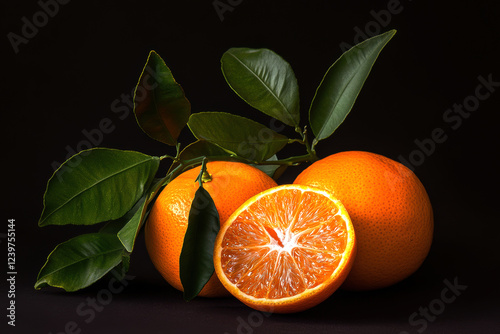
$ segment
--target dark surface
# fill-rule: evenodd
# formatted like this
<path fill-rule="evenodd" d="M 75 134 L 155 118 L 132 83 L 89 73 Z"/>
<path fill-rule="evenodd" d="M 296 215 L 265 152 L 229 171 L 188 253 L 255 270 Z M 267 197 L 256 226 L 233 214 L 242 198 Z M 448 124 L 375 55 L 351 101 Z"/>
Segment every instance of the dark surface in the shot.
<path fill-rule="evenodd" d="M 9 153 L 4 157 L 3 224 L 0 236 L 4 237 L 8 218 L 16 218 L 16 328 L 6 326 L 7 286 L 1 283 L 1 333 L 195 333 L 477 333 L 500 333 L 498 297 L 499 248 L 497 208 L 499 164 L 497 160 L 499 87 L 459 124 L 442 119 L 446 111 L 475 93 L 479 76 L 499 82 L 499 5 L 494 0 L 445 5 L 418 1 L 401 1 L 401 12 L 392 16 L 383 31 L 394 28 L 399 32 L 381 53 L 349 117 L 332 137 L 317 145 L 320 157 L 344 150 L 367 150 L 398 160 L 401 155 L 407 159 L 418 149 L 414 141 L 429 139 L 434 128 L 442 128 L 447 137 L 414 169 L 430 195 L 435 214 L 435 236 L 431 252 L 422 267 L 412 277 L 390 288 L 366 293 L 337 292 L 318 307 L 293 315 L 263 315 L 232 299 L 196 299 L 186 304 L 180 293 L 167 285 L 151 265 L 141 234 L 131 260 L 130 281 L 108 299 L 110 277 L 78 293 L 65 293 L 55 289 L 33 290 L 36 274 L 55 245 L 88 229 L 76 226 L 37 228 L 46 183 L 53 171 L 51 163 L 64 161 L 70 147 L 75 150 L 84 138 L 82 131 L 97 128 L 102 118 L 111 118 L 116 129 L 103 137 L 100 146 L 141 151 L 155 156 L 173 152 L 142 133 L 131 114 L 122 121 L 110 108 L 114 100 L 131 94 L 150 49 L 154 49 L 163 57 L 192 104 L 192 112 L 216 110 L 242 114 L 268 124 L 270 119 L 251 109 L 228 88 L 221 74 L 219 59 L 223 52 L 232 46 L 270 47 L 290 62 L 299 81 L 303 121 L 307 118 L 308 106 L 325 71 L 341 53 L 340 42 L 354 44 L 355 28 L 363 30 L 375 21 L 371 13 L 386 9 L 389 1 L 337 4 L 333 1 L 283 2 L 246 1 L 242 1 L 220 21 L 211 1 L 180 2 L 123 1 L 119 2 L 75 1 L 59 6 L 59 10 L 16 55 L 7 38 L 9 32 L 20 34 L 24 16 L 30 19 L 41 7 L 35 2 L 9 2 L 1 11 L 3 40 L 2 119 L 3 146 Z M 446 280 L 466 287 L 455 299 L 446 289 Z M 305 165 L 289 169 L 278 183 L 290 183 Z M 416 316 L 411 323 L 412 314 L 430 306 L 438 315 Z M 87 304 L 93 297 L 106 303 L 93 312 Z M 6 241 L 1 238 L 1 263 L 6 261 Z M 294 145 L 283 154 L 301 154 Z M 182 134 L 181 141 L 192 140 L 187 131 Z M 454 299 L 448 303 L 438 301 L 443 297 Z"/>

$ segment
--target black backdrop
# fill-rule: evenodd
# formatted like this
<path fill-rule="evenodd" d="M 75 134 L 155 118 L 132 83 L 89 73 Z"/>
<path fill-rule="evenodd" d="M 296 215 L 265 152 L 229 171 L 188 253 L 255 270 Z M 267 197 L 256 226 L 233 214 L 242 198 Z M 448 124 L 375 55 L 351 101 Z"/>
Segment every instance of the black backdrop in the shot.
<path fill-rule="evenodd" d="M 498 221 L 494 215 L 498 200 L 497 115 L 500 92 L 498 3 L 492 0 L 448 4 L 405 0 L 338 2 L 330 1 L 297 2 L 236 0 L 155 2 L 149 1 L 78 2 L 45 0 L 2 3 L 2 120 L 3 148 L 9 153 L 3 157 L 3 224 L 0 229 L 2 263 L 6 263 L 7 218 L 16 218 L 16 327 L 7 326 L 7 284 L 1 283 L 2 332 L 15 333 L 138 333 L 406 333 L 496 333 L 500 332 L 498 297 Z M 398 160 L 402 157 L 414 163 L 416 173 L 427 189 L 435 211 L 435 235 L 432 250 L 420 270 L 403 282 L 387 289 L 363 293 L 336 292 L 329 300 L 314 308 L 296 315 L 264 315 L 247 308 L 234 299 L 197 299 L 188 303 L 156 273 L 146 253 L 142 234 L 133 254 L 127 285 L 109 299 L 103 293 L 109 279 L 77 293 L 65 293 L 55 289 L 33 290 L 36 274 L 55 245 L 89 229 L 74 226 L 38 228 L 36 224 L 42 209 L 42 196 L 55 162 L 61 162 L 86 139 L 84 133 L 98 127 L 101 119 L 110 118 L 115 129 L 104 136 L 99 146 L 135 150 L 154 155 L 172 153 L 172 149 L 150 139 L 138 128 L 132 114 L 122 120 L 113 111 L 113 102 L 130 97 L 149 51 L 155 49 L 165 60 L 191 102 L 193 111 L 228 111 L 269 123 L 269 118 L 250 108 L 229 89 L 220 72 L 220 55 L 232 46 L 265 47 L 276 51 L 292 65 L 300 86 L 302 118 L 306 119 L 309 104 L 325 71 L 342 52 L 341 46 L 390 29 L 399 31 L 380 55 L 350 115 L 333 136 L 317 145 L 320 157 L 346 150 L 367 150 Z M 447 136 L 424 154 L 415 141 L 428 142 L 437 128 Z M 289 169 L 278 183 L 290 183 L 305 165 Z M 460 286 L 454 299 L 444 292 L 448 284 Z M 106 302 L 93 309 L 87 305 L 97 298 Z M 447 110 L 465 103 L 462 115 Z M 182 132 L 181 141 L 191 140 L 190 134 Z M 88 312 L 83 317 L 77 313 L 79 307 Z M 285 154 L 298 153 L 293 145 Z M 30 30 L 26 22 L 39 24 Z M 50 15 L 39 14 L 46 8 Z"/>

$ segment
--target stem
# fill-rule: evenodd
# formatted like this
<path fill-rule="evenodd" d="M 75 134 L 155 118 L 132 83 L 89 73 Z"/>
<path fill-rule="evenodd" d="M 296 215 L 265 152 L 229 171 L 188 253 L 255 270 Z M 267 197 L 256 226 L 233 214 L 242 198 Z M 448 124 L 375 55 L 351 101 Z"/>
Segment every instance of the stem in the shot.
<path fill-rule="evenodd" d="M 313 162 L 318 160 L 314 147 L 317 142 L 314 138 L 312 146 L 309 144 L 307 136 L 308 132 L 307 126 L 304 126 L 304 132 L 298 126 L 294 130 L 301 135 L 302 139 L 290 139 L 288 143 L 298 142 L 306 146 L 307 154 L 273 161 L 259 161 L 233 155 L 229 156 L 225 155 L 221 156 L 200 156 L 192 159 L 184 160 L 180 159 L 180 144 L 176 144 L 177 153 L 175 158 L 168 155 L 163 156 L 159 159 L 170 158 L 175 162 L 179 164 L 166 175 L 161 185 L 166 185 L 182 172 L 197 165 L 202 164 L 200 175 L 196 180 L 201 183 L 211 181 L 211 176 L 206 170 L 206 163 L 209 161 L 223 161 L 240 162 L 248 164 L 261 165 L 279 165 L 292 166 L 297 165 L 303 162 Z"/>
<path fill-rule="evenodd" d="M 207 158 L 205 157 L 202 161 L 201 169 L 198 177 L 197 180 L 199 182 L 199 186 L 202 187 L 203 187 L 203 183 L 208 182 L 210 182 L 212 179 L 211 175 L 208 172 L 206 168 L 206 166 Z"/>
<path fill-rule="evenodd" d="M 305 142 L 306 149 L 309 154 L 314 157 L 313 160 L 313 161 L 318 160 L 318 158 L 315 151 L 315 145 L 317 142 L 316 138 L 313 139 L 313 143 L 311 147 L 307 138 L 308 131 L 307 126 L 304 126 L 304 144 Z"/>
<path fill-rule="evenodd" d="M 209 161 L 225 161 L 240 162 L 248 164 L 263 165 L 279 165 L 292 166 L 297 165 L 303 162 L 312 162 L 318 160 L 316 153 L 309 145 L 306 137 L 307 133 L 305 130 L 303 135 L 306 140 L 303 142 L 306 146 L 308 154 L 272 161 L 258 161 L 236 156 L 201 156 L 187 160 L 180 160 L 178 151 L 176 157 L 172 157 L 168 155 L 164 155 L 159 159 L 170 158 L 179 165 L 165 175 L 165 176 L 151 192 L 147 200 L 147 205 L 155 199 L 161 189 L 169 183 L 176 177 L 184 171 L 197 165 L 202 164 L 201 170 L 197 180 L 202 187 L 203 182 L 207 182 L 212 179 L 206 168 L 206 163 Z"/>
<path fill-rule="evenodd" d="M 295 126 L 295 131 L 300 134 L 300 135 L 302 139 L 303 142 L 305 138 L 305 136 L 302 130 L 298 125 L 296 128 Z"/>
<path fill-rule="evenodd" d="M 305 144 L 303 140 L 301 139 L 289 139 L 287 144 L 295 143 L 296 142 L 304 145 Z"/>
<path fill-rule="evenodd" d="M 307 137 L 308 133 L 307 125 L 305 125 L 303 131 L 298 127 L 295 128 L 295 131 L 300 134 L 302 140 L 296 139 L 290 139 L 288 143 L 298 142 L 304 145 L 305 145 L 307 151 L 311 157 L 312 162 L 313 161 L 318 160 L 315 150 L 315 146 L 317 142 L 317 141 L 314 137 L 312 146 L 310 145 Z"/>
<path fill-rule="evenodd" d="M 301 162 L 314 161 L 318 159 L 315 154 L 309 154 L 297 156 L 284 159 L 269 161 L 263 161 L 251 160 L 246 158 L 234 156 L 203 156 L 187 160 L 180 161 L 180 166 L 176 167 L 172 172 L 173 172 L 181 167 L 185 167 L 183 169 L 197 165 L 201 163 L 205 158 L 208 161 L 225 161 L 240 162 L 249 164 L 262 165 L 289 165 L 287 166 L 295 165 Z"/>
<path fill-rule="evenodd" d="M 181 144 L 179 141 L 176 145 L 176 153 L 175 160 L 179 160 L 178 159 L 180 155 L 181 151 L 180 146 L 181 148 Z"/>
<path fill-rule="evenodd" d="M 171 159 L 175 161 L 176 158 L 167 154 L 162 156 L 158 159 L 162 160 L 166 158 L 167 158 Z"/>
<path fill-rule="evenodd" d="M 319 141 L 315 138 L 314 137 L 312 144 L 311 150 L 315 151 L 315 147 L 318 143 Z"/>

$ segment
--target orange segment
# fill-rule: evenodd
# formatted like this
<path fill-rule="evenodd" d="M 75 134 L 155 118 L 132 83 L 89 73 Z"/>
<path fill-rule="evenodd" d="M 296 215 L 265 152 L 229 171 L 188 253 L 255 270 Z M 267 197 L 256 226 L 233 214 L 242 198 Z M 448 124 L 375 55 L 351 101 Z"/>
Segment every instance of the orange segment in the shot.
<path fill-rule="evenodd" d="M 345 232 L 345 221 L 339 216 L 334 216 L 328 221 L 311 228 L 306 229 L 298 234 L 297 243 L 299 246 L 337 253 L 342 253 L 345 248 L 347 239 Z"/>
<path fill-rule="evenodd" d="M 340 262 L 341 256 L 317 251 L 304 248 L 295 248 L 292 252 L 292 254 L 297 266 L 308 269 L 303 275 L 304 283 L 308 289 L 313 288 L 322 283 L 325 279 L 331 275 Z"/>
<path fill-rule="evenodd" d="M 232 214 L 222 227 L 215 242 L 214 262 L 216 273 L 225 288 L 244 303 L 253 308 L 264 311 L 284 313 L 301 311 L 316 305 L 330 296 L 342 284 L 350 269 L 355 255 L 355 237 L 351 221 L 343 205 L 331 193 L 312 187 L 296 185 L 285 185 L 269 189 L 251 198 Z"/>

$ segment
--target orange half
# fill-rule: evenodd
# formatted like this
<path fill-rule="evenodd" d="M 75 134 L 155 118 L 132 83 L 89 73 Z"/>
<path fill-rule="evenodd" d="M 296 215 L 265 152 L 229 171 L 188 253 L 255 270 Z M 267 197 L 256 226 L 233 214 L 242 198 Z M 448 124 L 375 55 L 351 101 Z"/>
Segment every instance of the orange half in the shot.
<path fill-rule="evenodd" d="M 356 247 L 354 230 L 348 214 L 342 203 L 330 193 L 313 187 L 297 185 L 284 185 L 269 189 L 251 198 L 235 211 L 223 225 L 215 241 L 214 260 L 215 270 L 221 282 L 230 293 L 247 305 L 255 309 L 267 312 L 286 313 L 303 311 L 318 304 L 326 299 L 342 284 L 350 270 L 354 259 Z"/>

